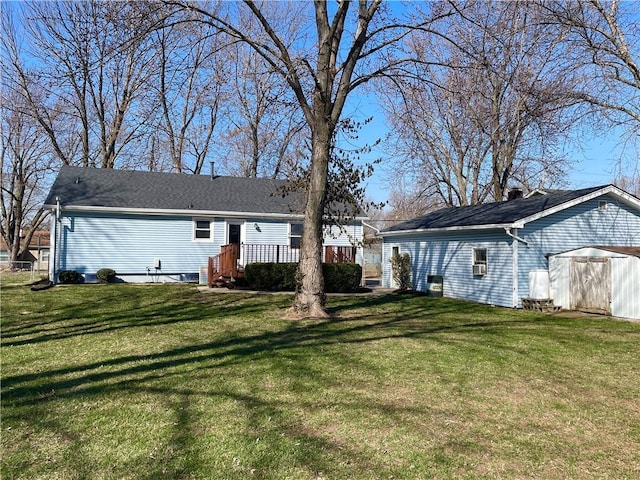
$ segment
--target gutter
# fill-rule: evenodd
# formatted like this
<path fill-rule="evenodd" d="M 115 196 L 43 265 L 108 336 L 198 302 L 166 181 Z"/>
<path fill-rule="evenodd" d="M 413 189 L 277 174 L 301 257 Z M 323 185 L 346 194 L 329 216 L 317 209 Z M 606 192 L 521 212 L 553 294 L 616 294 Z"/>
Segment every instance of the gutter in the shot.
<path fill-rule="evenodd" d="M 520 237 L 516 235 L 511 232 L 512 228 L 506 227 L 504 227 L 505 233 L 510 237 L 522 243 L 526 246 L 527 246 L 528 248 L 529 244 L 527 241 Z"/>
<path fill-rule="evenodd" d="M 434 228 L 428 228 L 393 231 L 383 231 L 379 233 L 384 237 L 389 236 L 393 236 L 412 235 L 424 233 L 434 233 L 451 232 L 477 230 L 490 230 L 515 228 L 513 224 L 489 224 L 481 225 L 461 226 Z"/>
<path fill-rule="evenodd" d="M 381 230 L 377 228 L 372 225 L 369 224 L 363 221 L 361 221 L 362 224 L 367 227 L 370 228 L 375 231 L 376 236 L 380 234 Z"/>
<path fill-rule="evenodd" d="M 96 206 L 82 206 L 66 205 L 64 211 L 86 213 L 101 213 L 142 215 L 159 216 L 221 217 L 234 218 L 244 218 L 251 217 L 277 219 L 294 219 L 299 220 L 304 218 L 304 213 L 283 213 L 261 212 L 227 211 L 196 210 L 192 209 L 165 209 L 143 208 L 112 207 Z M 44 204 L 44 208 L 60 208 L 59 205 Z M 363 216 L 354 216 L 353 221 L 361 220 L 369 217 Z"/>

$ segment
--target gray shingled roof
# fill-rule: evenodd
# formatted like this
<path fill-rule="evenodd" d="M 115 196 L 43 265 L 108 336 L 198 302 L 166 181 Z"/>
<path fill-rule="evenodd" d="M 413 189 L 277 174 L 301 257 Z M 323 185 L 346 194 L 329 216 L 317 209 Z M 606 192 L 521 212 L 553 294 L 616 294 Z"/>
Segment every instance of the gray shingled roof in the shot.
<path fill-rule="evenodd" d="M 571 201 L 601 189 L 606 186 L 599 186 L 579 190 L 561 191 L 556 191 L 546 194 L 500 202 L 489 203 L 471 206 L 445 208 L 401 223 L 385 229 L 382 233 L 387 232 L 414 230 L 447 228 L 503 224 L 509 224 Z"/>
<path fill-rule="evenodd" d="M 216 212 L 234 212 L 284 214 L 301 213 L 304 206 L 304 194 L 295 192 L 289 193 L 284 199 L 280 187 L 285 186 L 285 181 L 268 179 L 201 175 L 117 170 L 63 166 L 58 175 L 45 202 L 45 206 L 54 206 L 58 196 L 62 207 L 106 207 L 120 209 L 185 210 Z"/>

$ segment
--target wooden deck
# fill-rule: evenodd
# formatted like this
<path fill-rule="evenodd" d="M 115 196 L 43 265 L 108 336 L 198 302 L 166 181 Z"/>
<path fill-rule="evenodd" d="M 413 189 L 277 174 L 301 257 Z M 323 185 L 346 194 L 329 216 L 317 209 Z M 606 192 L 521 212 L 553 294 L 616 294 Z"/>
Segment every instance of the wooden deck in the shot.
<path fill-rule="evenodd" d="M 234 288 L 235 280 L 244 276 L 244 272 L 238 264 L 238 244 L 229 244 L 221 247 L 221 253 L 213 257 L 209 257 L 208 264 L 208 270 L 207 283 L 209 288 L 216 287 L 221 287 Z"/>
<path fill-rule="evenodd" d="M 300 249 L 285 245 L 270 245 L 248 244 L 239 245 L 235 244 L 223 245 L 219 254 L 208 258 L 207 281 L 208 287 L 221 287 L 234 288 L 236 280 L 244 277 L 244 268 L 240 261 L 241 257 L 239 248 L 243 248 L 243 261 L 249 263 L 298 263 Z M 350 246 L 326 246 L 324 250 L 324 263 L 355 263 L 357 248 Z"/>

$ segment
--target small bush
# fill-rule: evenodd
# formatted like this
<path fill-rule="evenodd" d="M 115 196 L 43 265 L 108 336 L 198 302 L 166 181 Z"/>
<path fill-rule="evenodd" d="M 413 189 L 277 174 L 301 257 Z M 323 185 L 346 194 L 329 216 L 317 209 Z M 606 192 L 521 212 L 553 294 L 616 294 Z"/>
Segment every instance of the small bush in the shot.
<path fill-rule="evenodd" d="M 295 291 L 297 267 L 297 263 L 255 263 L 246 265 L 244 277 L 248 287 L 255 290 L 272 291 Z M 323 271 L 325 282 L 325 292 L 339 293 L 355 292 L 359 289 L 362 272 L 361 266 L 356 264 L 323 264 Z"/>
<path fill-rule="evenodd" d="M 116 271 L 112 269 L 108 268 L 102 268 L 97 271 L 96 276 L 97 280 L 101 283 L 111 283 L 115 280 L 116 276 Z"/>
<path fill-rule="evenodd" d="M 362 266 L 353 263 L 335 264 L 324 263 L 323 266 L 323 271 L 325 283 L 325 292 L 330 293 L 344 293 L 355 292 L 359 290 L 362 276 Z"/>
<path fill-rule="evenodd" d="M 393 278 L 400 290 L 404 291 L 412 288 L 411 277 L 411 260 L 408 253 L 400 254 L 398 253 L 391 256 L 392 272 Z"/>
<path fill-rule="evenodd" d="M 245 280 L 249 288 L 257 290 L 270 291 L 295 291 L 295 280 L 297 263 L 254 263 L 248 264 L 245 268 Z"/>
<path fill-rule="evenodd" d="M 79 272 L 72 270 L 64 270 L 59 272 L 58 277 L 60 283 L 65 284 L 76 284 L 81 282 L 82 278 Z"/>

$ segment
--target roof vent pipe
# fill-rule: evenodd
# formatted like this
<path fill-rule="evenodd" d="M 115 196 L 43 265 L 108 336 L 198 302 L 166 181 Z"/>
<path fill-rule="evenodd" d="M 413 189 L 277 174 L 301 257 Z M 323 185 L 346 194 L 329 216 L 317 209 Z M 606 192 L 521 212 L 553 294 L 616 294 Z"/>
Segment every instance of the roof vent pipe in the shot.
<path fill-rule="evenodd" d="M 210 161 L 210 173 L 211 179 L 214 179 L 215 177 L 215 173 L 214 166 L 215 168 L 215 163 L 214 161 Z"/>

